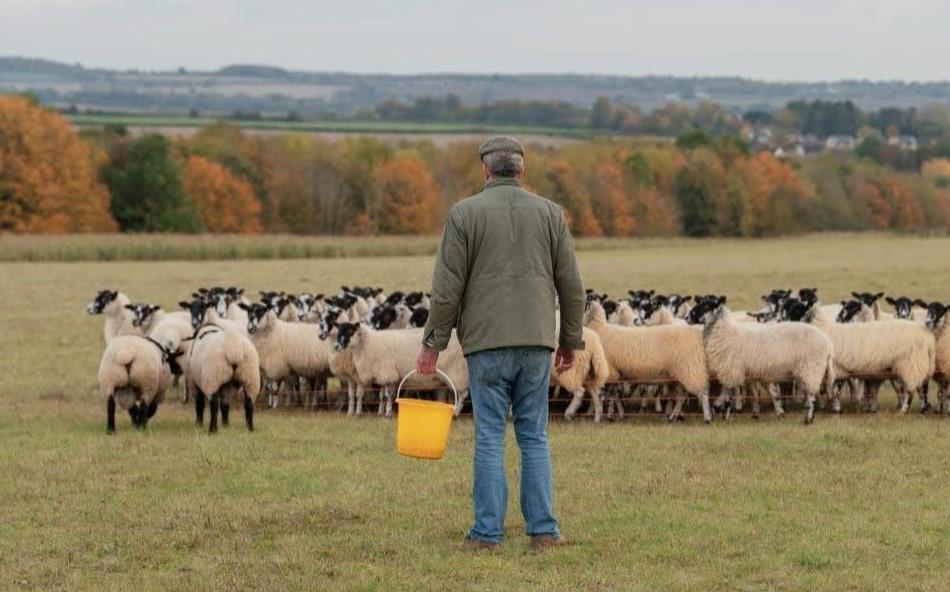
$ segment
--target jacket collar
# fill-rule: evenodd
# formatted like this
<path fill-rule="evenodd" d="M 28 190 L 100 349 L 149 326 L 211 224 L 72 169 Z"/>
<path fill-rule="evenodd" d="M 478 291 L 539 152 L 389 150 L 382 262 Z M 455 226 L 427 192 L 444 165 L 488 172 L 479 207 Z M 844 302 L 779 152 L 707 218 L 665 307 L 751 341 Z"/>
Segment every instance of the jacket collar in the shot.
<path fill-rule="evenodd" d="M 521 185 L 520 181 L 516 178 L 498 177 L 500 178 L 495 178 L 487 182 L 485 186 L 486 188 L 490 188 L 500 186 L 515 186 L 520 187 Z"/>

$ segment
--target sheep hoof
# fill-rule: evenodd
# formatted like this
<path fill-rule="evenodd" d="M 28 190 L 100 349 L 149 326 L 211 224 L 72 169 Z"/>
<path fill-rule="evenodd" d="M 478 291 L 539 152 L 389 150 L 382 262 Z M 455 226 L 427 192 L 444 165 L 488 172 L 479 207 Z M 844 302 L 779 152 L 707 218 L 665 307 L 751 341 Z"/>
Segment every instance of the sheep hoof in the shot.
<path fill-rule="evenodd" d="M 930 408 L 930 404 L 925 404 L 920 407 L 920 412 L 921 414 L 925 414 L 929 412 Z"/>
<path fill-rule="evenodd" d="M 704 417 L 704 424 L 706 425 L 710 425 L 712 423 L 711 419 L 705 419 Z"/>

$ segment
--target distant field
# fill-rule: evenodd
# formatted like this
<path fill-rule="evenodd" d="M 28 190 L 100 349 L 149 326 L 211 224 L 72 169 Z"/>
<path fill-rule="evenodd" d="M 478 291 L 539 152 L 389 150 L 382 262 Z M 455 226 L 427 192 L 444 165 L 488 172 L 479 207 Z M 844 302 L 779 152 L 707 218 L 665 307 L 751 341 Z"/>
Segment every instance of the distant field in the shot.
<path fill-rule="evenodd" d="M 594 130 L 583 128 L 569 128 L 441 123 L 424 123 L 369 121 L 302 121 L 298 122 L 271 120 L 228 120 L 224 118 L 217 118 L 156 115 L 94 114 L 77 114 L 66 116 L 78 126 L 101 126 L 109 124 L 123 125 L 132 128 L 173 128 L 180 129 L 204 127 L 225 120 L 246 130 L 313 133 L 321 132 L 408 135 L 413 136 L 475 134 L 514 134 L 543 137 L 548 136 L 568 138 L 590 138 L 599 133 Z"/>
<path fill-rule="evenodd" d="M 742 415 L 705 427 L 693 419 L 671 426 L 652 416 L 610 425 L 555 422 L 551 429 L 558 514 L 574 545 L 538 558 L 527 553 L 518 506 L 517 457 L 513 436 L 508 440 L 508 466 L 512 481 L 506 545 L 495 554 L 469 555 L 456 550 L 470 519 L 472 423 L 463 419 L 455 425 L 447 458 L 437 464 L 406 460 L 393 453 L 395 423 L 370 416 L 355 421 L 329 413 L 261 412 L 256 433 L 247 434 L 240 419 L 214 438 L 192 428 L 193 411 L 172 400 L 163 405 L 145 433 L 134 433 L 122 415 L 116 436 L 105 435 L 105 405 L 96 392 L 96 370 L 101 350 L 101 318 L 87 316 L 83 307 L 98 288 L 121 288 L 137 301 L 159 302 L 169 308 L 198 285 L 237 284 L 248 289 L 329 290 L 352 283 L 416 289 L 428 286 L 433 257 L 427 252 L 408 256 L 206 261 L 0 262 L 0 534 L 0 590 L 441 590 L 933 591 L 950 589 L 946 559 L 950 551 L 950 481 L 946 480 L 950 419 L 894 413 L 892 397 L 877 415 L 819 413 L 815 425 L 802 426 L 797 412 L 781 422 L 767 413 L 757 423 Z M 619 296 L 630 288 L 727 293 L 736 308 L 758 306 L 757 296 L 772 287 L 816 286 L 828 302 L 859 288 L 950 300 L 950 239 L 861 235 L 824 235 L 767 241 L 589 241 L 579 256 L 586 284 Z"/>

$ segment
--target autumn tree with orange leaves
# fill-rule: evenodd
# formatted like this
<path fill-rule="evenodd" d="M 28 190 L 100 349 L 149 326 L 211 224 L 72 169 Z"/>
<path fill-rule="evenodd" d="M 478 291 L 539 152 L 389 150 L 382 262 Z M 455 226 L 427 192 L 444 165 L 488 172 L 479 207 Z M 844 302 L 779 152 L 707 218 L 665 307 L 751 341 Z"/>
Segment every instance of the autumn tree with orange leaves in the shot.
<path fill-rule="evenodd" d="M 188 159 L 185 168 L 183 186 L 185 193 L 194 204 L 205 227 L 208 231 L 216 233 L 260 233 L 262 207 L 250 184 L 234 175 L 229 169 L 202 156 L 193 156 Z"/>
<path fill-rule="evenodd" d="M 380 164 L 373 171 L 374 202 L 369 213 L 370 219 L 374 221 L 378 232 L 389 234 L 425 234 L 433 232 L 440 216 L 438 191 L 431 174 L 418 159 L 409 157 L 397 157 Z"/>
<path fill-rule="evenodd" d="M 59 115 L 35 104 L 25 96 L 8 95 L 0 97 L 0 232 L 31 233 L 66 233 L 115 231 L 117 226 L 109 212 L 109 197 L 106 187 L 97 179 L 93 149 L 78 137 L 70 123 Z"/>

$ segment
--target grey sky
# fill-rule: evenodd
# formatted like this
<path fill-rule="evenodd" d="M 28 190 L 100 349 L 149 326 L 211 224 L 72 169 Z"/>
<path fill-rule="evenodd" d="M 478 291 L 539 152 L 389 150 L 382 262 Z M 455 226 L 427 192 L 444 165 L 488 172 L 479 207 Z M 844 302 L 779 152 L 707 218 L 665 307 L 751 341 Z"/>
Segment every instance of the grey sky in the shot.
<path fill-rule="evenodd" d="M 589 0 L 571 2 L 546 0 L 0 0 L 0 55 L 26 55 L 113 68 L 171 69 L 180 66 L 206 70 L 232 63 L 264 63 L 295 69 L 371 72 L 564 72 L 621 74 L 736 75 L 769 80 L 823 80 L 845 78 L 932 80 L 950 79 L 949 1 L 945 0 Z"/>

